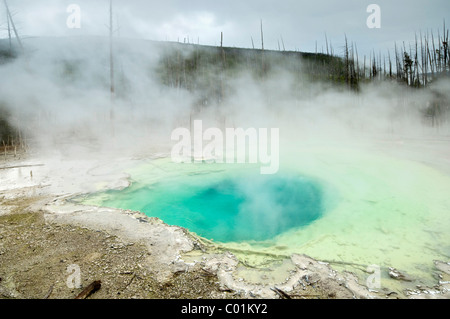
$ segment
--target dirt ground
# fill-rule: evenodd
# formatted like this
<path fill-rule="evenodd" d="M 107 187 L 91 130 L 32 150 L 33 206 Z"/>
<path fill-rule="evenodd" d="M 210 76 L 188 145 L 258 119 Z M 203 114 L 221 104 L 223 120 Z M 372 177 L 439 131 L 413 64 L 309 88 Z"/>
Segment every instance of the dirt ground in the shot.
<path fill-rule="evenodd" d="M 144 267 L 149 254 L 145 246 L 130 242 L 126 243 L 116 237 L 103 232 L 79 227 L 46 223 L 42 212 L 27 212 L 28 205 L 36 198 L 17 200 L 12 203 L 1 200 L 1 206 L 15 206 L 14 211 L 0 217 L 0 298 L 41 299 L 45 298 L 56 299 L 73 299 L 87 286 L 95 280 L 101 280 L 101 288 L 89 297 L 106 299 L 127 298 L 148 298 L 152 299 L 187 298 L 238 298 L 237 294 L 220 290 L 216 277 L 202 271 L 182 272 L 175 274 L 170 281 L 162 283 L 152 278 L 152 272 Z M 69 288 L 76 283 L 71 279 L 74 272 L 69 265 L 78 265 L 80 270 L 81 288 Z"/>

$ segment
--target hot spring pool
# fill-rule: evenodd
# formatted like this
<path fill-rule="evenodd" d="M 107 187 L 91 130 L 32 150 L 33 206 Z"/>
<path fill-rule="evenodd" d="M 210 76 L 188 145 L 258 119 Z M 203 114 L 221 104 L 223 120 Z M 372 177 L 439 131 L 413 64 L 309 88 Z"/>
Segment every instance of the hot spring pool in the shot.
<path fill-rule="evenodd" d="M 289 256 L 293 253 L 305 254 L 317 259 L 362 265 L 378 265 L 383 268 L 394 267 L 417 279 L 414 283 L 431 285 L 435 284 L 433 260 L 449 261 L 450 257 L 450 177 L 434 169 L 417 162 L 402 160 L 374 153 L 349 150 L 314 149 L 304 150 L 296 156 L 283 156 L 282 169 L 277 175 L 259 175 L 259 167 L 246 165 L 202 164 L 176 164 L 167 159 L 156 160 L 129 170 L 133 186 L 121 191 L 110 191 L 94 194 L 85 199 L 83 203 L 140 211 L 150 216 L 158 217 L 168 224 L 182 226 L 201 236 L 215 241 L 235 251 L 248 252 L 244 257 L 247 263 L 259 264 L 266 254 Z"/>
<path fill-rule="evenodd" d="M 219 242 L 261 241 L 271 239 L 289 230 L 307 226 L 323 215 L 325 210 L 324 197 L 324 191 L 318 182 L 300 175 L 261 175 L 256 171 L 251 173 L 238 171 L 231 174 L 220 171 L 211 170 L 202 174 L 189 174 L 183 177 L 167 177 L 151 183 L 134 182 L 131 187 L 123 191 L 110 191 L 106 193 L 108 199 L 101 204 L 105 205 L 144 212 L 147 216 L 158 217 L 170 225 L 182 226 L 203 237 Z"/>

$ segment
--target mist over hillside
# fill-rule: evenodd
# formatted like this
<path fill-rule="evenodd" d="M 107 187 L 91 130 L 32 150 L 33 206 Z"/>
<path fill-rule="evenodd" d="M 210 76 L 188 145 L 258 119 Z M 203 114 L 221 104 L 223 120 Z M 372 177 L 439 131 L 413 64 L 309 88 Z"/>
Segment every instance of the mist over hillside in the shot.
<path fill-rule="evenodd" d="M 24 52 L 16 47 L 12 55 L 7 52 L 7 40 L 0 41 L 2 49 L 0 100 L 2 123 L 1 139 L 7 144 L 20 143 L 17 138 L 27 139 L 26 146 L 44 149 L 54 149 L 74 142 L 89 145 L 97 150 L 125 150 L 133 152 L 151 149 L 156 145 L 170 146 L 170 132 L 177 127 L 190 127 L 194 119 L 201 119 L 214 127 L 278 127 L 283 129 L 281 139 L 299 142 L 324 139 L 357 139 L 396 134 L 403 135 L 448 134 L 449 80 L 444 78 L 418 90 L 391 79 L 366 81 L 362 77 L 352 82 L 348 59 L 323 54 L 231 48 L 117 38 L 113 42 L 113 72 L 111 76 L 110 43 L 107 37 L 71 37 L 67 38 L 29 38 L 24 40 Z"/>

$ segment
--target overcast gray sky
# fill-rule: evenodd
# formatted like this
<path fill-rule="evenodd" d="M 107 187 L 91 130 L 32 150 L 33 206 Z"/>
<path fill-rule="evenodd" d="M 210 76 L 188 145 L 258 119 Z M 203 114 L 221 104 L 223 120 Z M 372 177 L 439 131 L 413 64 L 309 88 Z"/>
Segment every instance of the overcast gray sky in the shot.
<path fill-rule="evenodd" d="M 325 47 L 325 33 L 331 42 L 336 53 L 343 53 L 344 35 L 357 44 L 360 55 L 372 51 L 393 49 L 395 42 L 399 43 L 413 41 L 415 32 L 424 32 L 428 30 L 441 31 L 444 18 L 450 26 L 450 0 L 306 0 L 250 0 L 246 1 L 238 0 L 196 0 L 192 1 L 180 0 L 152 1 L 138 0 L 114 0 L 114 21 L 121 27 L 116 36 L 156 40 L 183 41 L 187 37 L 192 42 L 209 45 L 218 45 L 220 41 L 220 31 L 224 33 L 224 46 L 252 47 L 251 36 L 257 48 L 261 46 L 260 33 L 260 20 L 263 19 L 264 43 L 266 49 L 278 49 L 278 42 L 282 37 L 287 50 L 315 51 L 316 42 L 319 50 Z M 25 36 L 64 36 L 87 35 L 107 35 L 109 0 L 7 0 L 20 33 Z M 368 4 L 378 4 L 381 10 L 381 29 L 371 29 L 367 27 L 366 21 L 370 14 L 366 11 Z M 67 7 L 71 4 L 77 4 L 81 9 L 81 29 L 69 29 L 66 24 L 68 16 Z M 1 5 L 0 14 L 0 23 L 4 29 L 6 22 L 5 10 Z M 3 29 L 2 37 L 6 37 L 6 33 Z"/>

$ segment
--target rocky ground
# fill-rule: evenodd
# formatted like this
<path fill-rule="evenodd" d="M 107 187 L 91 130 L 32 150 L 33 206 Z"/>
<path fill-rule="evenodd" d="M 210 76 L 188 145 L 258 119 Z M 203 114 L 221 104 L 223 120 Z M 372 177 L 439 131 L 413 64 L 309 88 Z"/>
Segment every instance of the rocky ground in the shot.
<path fill-rule="evenodd" d="M 151 255 L 146 247 L 142 244 L 124 241 L 103 231 L 97 231 L 77 226 L 53 224 L 45 222 L 43 212 L 31 212 L 27 208 L 34 198 L 27 198 L 12 201 L 1 201 L 1 206 L 15 206 L 10 213 L 0 216 L 0 298 L 41 299 L 45 298 L 66 299 L 74 298 L 87 286 L 95 280 L 101 280 L 101 288 L 88 298 L 105 298 L 109 299 L 124 298 L 237 298 L 238 294 L 221 290 L 216 276 L 197 270 L 175 273 L 170 279 L 163 282 L 157 281 L 152 274 L 152 270 L 146 266 Z M 81 287 L 73 287 L 76 283 L 71 276 L 74 272 L 69 265 L 78 265 L 80 271 Z"/>

